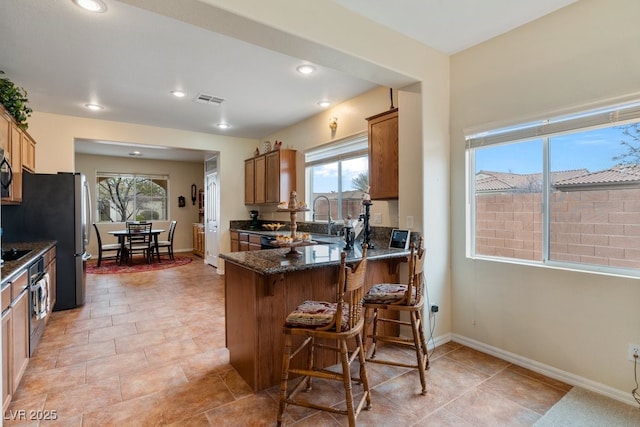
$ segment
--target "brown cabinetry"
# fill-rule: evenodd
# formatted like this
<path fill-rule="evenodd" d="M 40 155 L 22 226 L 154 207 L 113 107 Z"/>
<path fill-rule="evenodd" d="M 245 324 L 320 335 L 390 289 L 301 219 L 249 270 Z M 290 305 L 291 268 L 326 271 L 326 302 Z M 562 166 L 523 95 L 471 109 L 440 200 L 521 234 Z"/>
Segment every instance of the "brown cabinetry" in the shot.
<path fill-rule="evenodd" d="M 10 163 L 12 170 L 12 179 L 11 184 L 8 189 L 8 194 L 2 196 L 2 204 L 19 204 L 22 200 L 22 174 L 24 169 L 30 172 L 35 172 L 35 142 L 28 133 L 22 130 L 15 121 L 4 108 L 0 105 L 0 145 L 4 150 L 5 157 Z"/>
<path fill-rule="evenodd" d="M 5 152 L 5 156 L 10 162 L 12 170 L 12 180 L 8 190 L 10 195 L 2 198 L 2 201 L 11 204 L 19 204 L 22 200 L 22 150 L 21 146 L 22 138 L 22 133 L 15 123 L 11 122 L 10 125 L 10 133 L 8 146 L 9 148 Z"/>
<path fill-rule="evenodd" d="M 28 134 L 24 133 L 22 136 L 22 161 L 23 169 L 33 173 L 35 173 L 35 142 Z"/>
<path fill-rule="evenodd" d="M 262 235 L 252 233 L 235 231 L 231 231 L 231 252 L 245 251 L 260 250 L 262 249 L 261 242 Z"/>
<path fill-rule="evenodd" d="M 26 269 L 13 280 L 6 284 L 2 292 L 2 361 L 3 369 L 2 388 L 3 412 L 7 409 L 26 369 L 29 359 L 29 336 L 30 332 L 29 323 L 30 311 L 28 283 L 28 273 Z"/>
<path fill-rule="evenodd" d="M 0 108 L 0 147 L 4 150 L 5 154 L 7 153 L 10 148 L 9 146 L 10 136 L 11 119 L 6 111 Z"/>
<path fill-rule="evenodd" d="M 277 204 L 284 200 L 288 200 L 290 192 L 295 189 L 296 169 L 296 151 L 287 149 L 276 150 L 245 160 L 245 204 L 249 205 L 272 204 Z"/>
<path fill-rule="evenodd" d="M 193 254 L 204 258 L 204 225 L 199 223 L 193 223 Z"/>
<path fill-rule="evenodd" d="M 30 336 L 29 321 L 30 312 L 29 311 L 29 291 L 26 286 L 14 300 L 11 306 L 12 316 L 12 374 L 13 392 L 15 393 L 29 361 L 29 340 Z"/>
<path fill-rule="evenodd" d="M 239 251 L 248 251 L 249 249 L 249 233 L 240 232 L 239 234 L 238 232 L 239 239 L 238 237 L 239 245 Z"/>
<path fill-rule="evenodd" d="M 249 250 L 261 250 L 261 236 L 256 234 L 249 234 Z"/>
<path fill-rule="evenodd" d="M 398 178 L 399 174 L 398 151 L 398 109 L 393 109 L 386 112 L 373 116 L 367 118 L 368 124 L 369 166 L 369 182 L 371 199 L 380 200 L 398 199 Z"/>
<path fill-rule="evenodd" d="M 6 411 L 12 399 L 12 384 L 11 361 L 11 344 L 12 324 L 11 309 L 5 309 L 2 313 L 2 332 L 1 330 L 2 338 L 2 391 L 3 413 Z"/>
<path fill-rule="evenodd" d="M 231 246 L 230 248 L 231 252 L 237 252 L 240 250 L 239 247 L 239 233 L 236 231 L 232 231 L 230 232 L 231 240 Z"/>

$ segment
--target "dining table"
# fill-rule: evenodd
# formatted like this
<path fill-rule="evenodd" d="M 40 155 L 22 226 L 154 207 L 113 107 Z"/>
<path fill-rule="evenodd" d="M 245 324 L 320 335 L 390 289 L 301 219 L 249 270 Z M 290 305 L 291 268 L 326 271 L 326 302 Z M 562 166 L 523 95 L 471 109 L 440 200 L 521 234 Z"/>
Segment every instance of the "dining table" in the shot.
<path fill-rule="evenodd" d="M 121 247 L 120 252 L 121 253 L 120 260 L 120 264 L 123 264 L 124 259 L 126 259 L 125 255 L 126 251 L 126 242 L 127 238 L 133 235 L 150 234 L 152 237 L 157 258 L 158 262 L 160 262 L 159 247 L 158 249 L 159 234 L 166 231 L 165 229 L 152 229 L 148 232 L 131 231 L 126 229 L 119 230 L 114 230 L 107 232 L 110 234 L 116 236 Z M 153 259 L 153 255 L 151 258 Z"/>

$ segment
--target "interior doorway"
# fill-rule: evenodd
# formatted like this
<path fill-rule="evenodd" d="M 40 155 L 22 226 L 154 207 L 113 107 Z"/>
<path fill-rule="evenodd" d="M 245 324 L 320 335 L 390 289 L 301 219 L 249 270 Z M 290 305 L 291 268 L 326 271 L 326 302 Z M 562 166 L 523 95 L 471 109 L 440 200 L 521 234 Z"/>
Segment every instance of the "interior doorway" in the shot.
<path fill-rule="evenodd" d="M 205 161 L 205 216 L 204 220 L 205 238 L 205 262 L 217 268 L 218 267 L 219 245 L 219 217 L 220 213 L 219 208 L 219 201 L 220 195 L 219 186 L 218 163 L 218 156 L 217 154 Z"/>

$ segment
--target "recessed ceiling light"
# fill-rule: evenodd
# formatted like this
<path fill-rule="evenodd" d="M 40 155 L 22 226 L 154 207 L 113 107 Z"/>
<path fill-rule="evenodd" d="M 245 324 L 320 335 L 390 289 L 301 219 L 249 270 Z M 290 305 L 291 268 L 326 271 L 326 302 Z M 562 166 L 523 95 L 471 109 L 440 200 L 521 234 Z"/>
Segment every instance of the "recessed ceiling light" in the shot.
<path fill-rule="evenodd" d="M 144 155 L 139 151 L 134 151 L 129 153 L 130 156 L 135 156 L 140 157 Z"/>
<path fill-rule="evenodd" d="M 97 111 L 102 110 L 105 108 L 100 105 L 91 103 L 87 103 L 89 104 L 85 104 L 85 107 L 93 111 Z"/>
<path fill-rule="evenodd" d="M 171 92 L 175 97 L 181 98 L 186 96 L 186 93 L 182 91 L 178 90 L 175 90 Z"/>
<path fill-rule="evenodd" d="M 296 68 L 297 71 L 302 74 L 309 74 L 313 73 L 316 70 L 315 67 L 309 64 L 303 64 L 305 65 L 301 65 Z"/>
<path fill-rule="evenodd" d="M 220 123 L 216 125 L 218 128 L 223 129 L 227 129 L 231 126 L 229 124 L 225 123 Z"/>
<path fill-rule="evenodd" d="M 329 106 L 332 104 L 329 101 L 325 100 L 321 101 L 320 102 L 319 100 L 318 105 L 324 108 Z"/>
<path fill-rule="evenodd" d="M 72 0 L 75 4 L 84 9 L 91 12 L 98 13 L 102 13 L 106 11 L 107 7 L 102 0 Z"/>

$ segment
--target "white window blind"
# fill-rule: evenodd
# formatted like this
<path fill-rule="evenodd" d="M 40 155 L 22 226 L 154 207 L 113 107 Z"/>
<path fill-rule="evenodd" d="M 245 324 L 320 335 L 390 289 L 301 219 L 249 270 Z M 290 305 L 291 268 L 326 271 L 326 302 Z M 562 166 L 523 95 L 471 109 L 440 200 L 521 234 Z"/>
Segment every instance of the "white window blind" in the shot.
<path fill-rule="evenodd" d="M 313 166 L 319 164 L 343 160 L 360 156 L 368 155 L 368 137 L 366 132 L 365 132 L 341 140 L 334 143 L 328 144 L 308 150 L 305 154 L 305 166 Z"/>
<path fill-rule="evenodd" d="M 514 142 L 561 134 L 579 130 L 585 130 L 613 124 L 622 124 L 640 119 L 640 101 L 570 115 L 560 116 L 519 125 L 472 134 L 465 137 L 467 148 L 475 148 L 508 142 Z"/>

